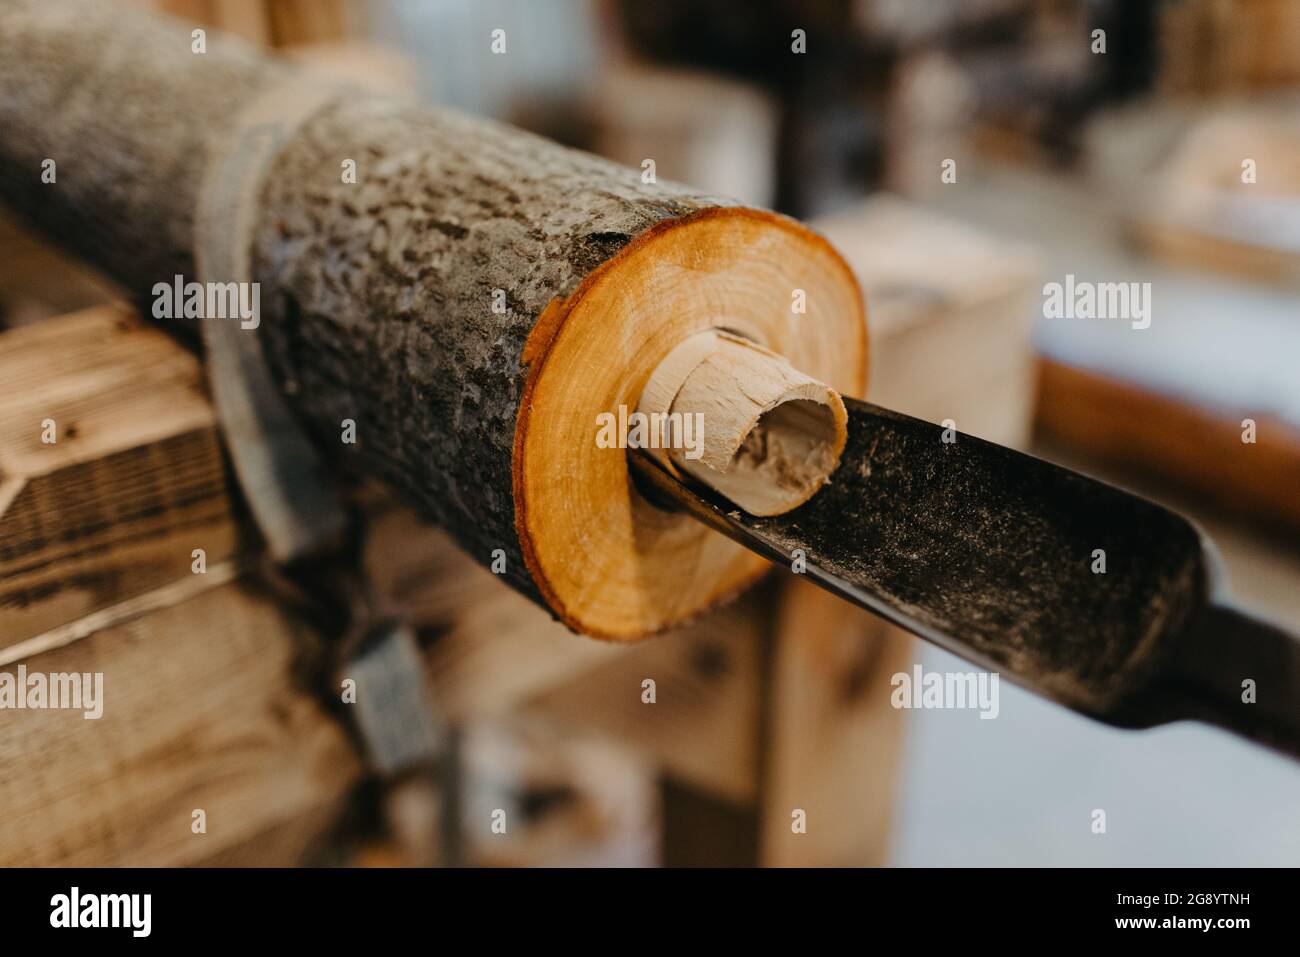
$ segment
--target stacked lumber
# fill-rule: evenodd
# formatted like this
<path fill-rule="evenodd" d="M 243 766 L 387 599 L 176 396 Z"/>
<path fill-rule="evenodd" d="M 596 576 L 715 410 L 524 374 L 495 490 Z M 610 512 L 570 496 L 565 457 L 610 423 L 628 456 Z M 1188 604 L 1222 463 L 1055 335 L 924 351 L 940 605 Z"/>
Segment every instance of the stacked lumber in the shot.
<path fill-rule="evenodd" d="M 192 586 L 193 549 L 203 549 L 208 581 L 232 579 L 240 547 L 213 410 L 203 395 L 198 361 L 157 331 L 141 327 L 127 309 L 108 306 L 7 332 L 2 353 L 7 385 L 0 420 L 0 513 L 3 517 L 0 556 L 0 661 L 72 640 L 69 623 L 93 616 L 183 583 Z"/>
<path fill-rule="evenodd" d="M 0 718 L 0 759 L 11 771 L 0 782 L 0 865 L 149 866 L 214 863 L 281 864 L 297 861 L 331 824 L 359 770 L 341 729 L 288 680 L 299 624 L 246 582 L 227 581 L 194 593 L 183 593 L 147 612 L 68 624 L 88 633 L 3 666 L 6 674 L 102 673 L 102 717 L 89 720 L 73 710 L 5 710 Z"/>
<path fill-rule="evenodd" d="M 5 673 L 103 673 L 102 718 L 88 721 L 77 711 L 7 710 L 0 712 L 0 751 L 6 766 L 24 768 L 0 783 L 0 860 L 7 864 L 195 864 L 231 855 L 248 861 L 293 859 L 326 824 L 359 771 L 342 732 L 290 678 L 299 623 L 252 584 L 245 572 L 247 537 L 232 499 L 214 419 L 194 357 L 122 308 L 110 306 L 22 327 L 0 336 L 0 365 L 7 388 L 0 414 L 0 659 Z M 203 811 L 205 831 L 193 831 L 195 811 Z"/>

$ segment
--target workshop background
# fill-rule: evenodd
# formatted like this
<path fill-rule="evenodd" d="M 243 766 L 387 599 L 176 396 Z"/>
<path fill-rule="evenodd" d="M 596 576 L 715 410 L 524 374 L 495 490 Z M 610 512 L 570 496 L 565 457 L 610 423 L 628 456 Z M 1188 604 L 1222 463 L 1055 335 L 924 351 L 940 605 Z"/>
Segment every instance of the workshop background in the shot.
<path fill-rule="evenodd" d="M 655 0 L 135 0 L 201 27 L 224 30 L 358 82 L 509 122 L 632 166 L 808 221 L 841 249 L 866 291 L 871 333 L 871 401 L 1036 453 L 1149 495 L 1193 516 L 1218 544 L 1232 592 L 1263 615 L 1300 628 L 1300 0 Z M 1295 865 L 1300 862 L 1300 771 L 1294 763 L 1216 730 L 1188 724 L 1135 734 L 1109 729 L 1003 684 L 997 719 L 971 711 L 898 711 L 889 704 L 890 676 L 913 668 L 970 671 L 959 661 L 803 584 L 773 575 L 739 602 L 676 634 L 624 648 L 575 637 L 376 492 L 367 547 L 375 575 L 413 617 L 446 744 L 439 766 L 393 783 L 368 773 L 330 717 L 292 689 L 293 636 L 302 626 L 238 570 L 203 592 L 170 592 L 152 555 L 176 541 L 141 525 L 132 539 L 86 527 L 42 559 L 40 575 L 89 582 L 82 593 L 32 600 L 33 558 L 0 546 L 0 666 L 92 671 L 113 660 L 132 670 L 130 697 L 100 723 L 7 713 L 0 722 L 0 864 L 253 864 Z M 0 478 L 13 475 L 19 415 L 39 388 L 128 377 L 135 363 L 173 364 L 189 395 L 200 381 L 193 361 L 165 336 L 82 357 L 58 349 L 60 329 L 112 333 L 124 307 L 113 283 L 0 218 Z M 1152 324 L 1045 318 L 1043 285 L 1078 280 L 1152 283 Z M 246 518 L 231 491 L 203 519 L 223 531 L 232 562 L 247 547 Z M 115 441 L 146 411 L 122 404 Z M 513 822 L 504 835 L 487 825 L 498 808 Z M 187 827 L 194 808 L 205 809 L 206 833 Z M 659 689 L 653 708 L 640 697 L 647 676 Z"/>

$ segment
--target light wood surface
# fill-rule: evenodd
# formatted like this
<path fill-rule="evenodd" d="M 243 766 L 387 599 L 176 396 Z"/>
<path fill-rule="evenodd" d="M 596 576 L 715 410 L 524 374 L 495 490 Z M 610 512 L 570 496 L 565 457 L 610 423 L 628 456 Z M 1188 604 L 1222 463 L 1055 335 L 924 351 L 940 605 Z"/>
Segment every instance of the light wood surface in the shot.
<path fill-rule="evenodd" d="M 782 605 L 771 672 L 773 685 L 766 715 L 759 860 L 766 866 L 847 866 L 880 865 L 887 862 L 895 792 L 904 745 L 904 713 L 890 706 L 891 676 L 911 667 L 919 647 L 910 636 L 806 582 L 792 582 Z M 794 812 L 803 811 L 805 830 L 795 830 Z"/>
<path fill-rule="evenodd" d="M 881 194 L 841 213 L 812 223 L 843 253 L 857 277 L 870 306 L 872 345 L 867 400 L 935 423 L 951 418 L 960 431 L 1021 448 L 1028 443 L 1035 378 L 1030 335 L 1035 315 L 1039 260 L 1031 244 L 1012 241 L 892 195 Z"/>

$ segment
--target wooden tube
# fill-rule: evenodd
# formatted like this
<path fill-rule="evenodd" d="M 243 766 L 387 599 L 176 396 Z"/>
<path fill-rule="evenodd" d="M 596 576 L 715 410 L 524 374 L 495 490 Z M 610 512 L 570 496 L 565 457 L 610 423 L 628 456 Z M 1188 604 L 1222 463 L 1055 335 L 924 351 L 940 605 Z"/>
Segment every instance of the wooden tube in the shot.
<path fill-rule="evenodd" d="M 807 501 L 827 480 L 836 467 L 847 439 L 847 414 L 839 395 L 830 387 L 792 368 L 783 358 L 745 338 L 717 329 L 695 334 L 669 353 L 652 375 L 637 409 L 652 422 L 666 427 L 653 429 L 651 452 L 674 471 L 688 473 L 752 514 L 765 516 L 785 513 Z"/>

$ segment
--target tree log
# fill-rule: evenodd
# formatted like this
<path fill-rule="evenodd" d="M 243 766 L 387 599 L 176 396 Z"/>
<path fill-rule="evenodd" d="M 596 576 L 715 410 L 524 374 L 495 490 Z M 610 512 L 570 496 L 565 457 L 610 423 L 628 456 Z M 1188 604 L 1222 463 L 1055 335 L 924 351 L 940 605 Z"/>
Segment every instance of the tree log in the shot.
<path fill-rule="evenodd" d="M 692 192 L 502 125 L 342 90 L 284 134 L 261 187 L 250 253 L 262 300 L 259 335 L 278 382 L 303 422 L 332 456 L 378 476 L 450 530 L 475 560 L 491 564 L 498 548 L 505 557 L 504 577 L 577 631 L 614 640 L 640 637 L 694 615 L 755 579 L 765 562 L 680 515 L 661 512 L 637 496 L 621 449 L 597 446 L 598 416 L 636 403 L 652 370 L 681 340 L 705 328 L 724 327 L 758 341 L 810 376 L 848 394 L 862 394 L 867 337 L 860 295 L 850 270 L 826 242 L 791 220 Z M 195 213 L 206 168 L 251 132 L 241 114 L 289 82 L 295 72 L 233 41 L 209 35 L 205 53 L 194 52 L 189 27 L 98 2 L 0 1 L 0 198 L 145 297 L 156 283 L 195 278 Z M 356 445 L 339 442 L 344 419 L 356 421 Z M 46 159 L 56 162 L 56 181 L 42 182 Z M 342 174 L 347 160 L 355 162 L 355 183 Z"/>

